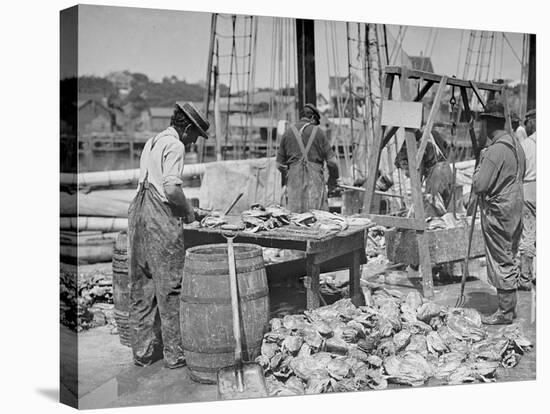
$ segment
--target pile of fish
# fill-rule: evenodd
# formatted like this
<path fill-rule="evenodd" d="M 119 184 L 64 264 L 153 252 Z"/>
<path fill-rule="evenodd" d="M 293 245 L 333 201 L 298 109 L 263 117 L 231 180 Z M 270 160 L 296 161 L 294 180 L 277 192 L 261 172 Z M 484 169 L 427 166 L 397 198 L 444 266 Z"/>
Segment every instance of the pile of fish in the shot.
<path fill-rule="evenodd" d="M 374 292 L 374 306 L 354 306 L 349 299 L 342 299 L 330 305 L 296 315 L 288 315 L 270 320 L 271 329 L 264 337 L 260 355 L 256 360 L 263 368 L 270 395 L 295 395 L 357 390 L 384 389 L 391 383 L 418 386 L 428 383 L 453 384 L 481 381 L 488 382 L 495 380 L 497 368 L 515 366 L 523 353 L 531 349 L 533 345 L 523 335 L 517 325 L 510 325 L 490 335 L 482 326 L 480 314 L 472 309 L 447 308 L 424 300 L 416 291 L 403 297 L 400 292 L 381 288 Z"/>
<path fill-rule="evenodd" d="M 328 233 L 341 231 L 347 229 L 349 225 L 360 224 L 368 224 L 370 220 L 363 218 L 346 218 L 341 215 L 319 210 L 313 210 L 303 213 L 292 213 L 286 209 L 277 205 L 265 207 L 260 204 L 254 204 L 249 209 L 242 212 L 240 216 L 240 220 L 236 222 L 228 217 L 216 211 L 212 211 L 209 215 L 203 218 L 200 224 L 201 227 L 218 228 L 229 230 L 241 230 L 253 233 L 261 231 L 267 231 L 277 228 L 290 225 L 297 227 L 305 227 L 315 229 L 322 233 Z"/>
<path fill-rule="evenodd" d="M 62 324 L 70 328 L 79 332 L 92 327 L 106 324 L 110 325 L 114 325 L 112 279 L 112 274 L 110 270 L 104 269 L 77 274 L 75 269 L 62 266 L 60 274 L 60 320 Z"/>

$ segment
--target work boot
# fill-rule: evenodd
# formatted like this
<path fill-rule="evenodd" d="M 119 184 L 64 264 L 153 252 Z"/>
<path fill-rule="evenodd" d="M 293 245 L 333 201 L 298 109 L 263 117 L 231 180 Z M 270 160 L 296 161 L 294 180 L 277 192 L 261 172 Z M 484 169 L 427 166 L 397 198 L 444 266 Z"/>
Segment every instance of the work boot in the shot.
<path fill-rule="evenodd" d="M 184 356 L 182 354 L 176 361 L 170 362 L 166 361 L 166 358 L 165 361 L 165 367 L 170 369 L 174 369 L 178 368 L 183 367 L 186 365 L 186 360 Z"/>
<path fill-rule="evenodd" d="M 496 312 L 491 315 L 487 316 L 482 316 L 482 323 L 489 325 L 504 325 L 511 324 L 516 315 L 517 294 L 516 290 L 505 290 L 497 289 L 498 297 L 499 307 Z"/>

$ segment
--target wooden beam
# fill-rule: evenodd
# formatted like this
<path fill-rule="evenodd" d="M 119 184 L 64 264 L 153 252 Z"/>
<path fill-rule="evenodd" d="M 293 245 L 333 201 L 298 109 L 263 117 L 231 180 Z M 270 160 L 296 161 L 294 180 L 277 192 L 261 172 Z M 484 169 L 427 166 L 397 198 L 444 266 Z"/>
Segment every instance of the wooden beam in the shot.
<path fill-rule="evenodd" d="M 529 34 L 529 52 L 528 69 L 527 92 L 527 110 L 536 108 L 536 34 Z"/>
<path fill-rule="evenodd" d="M 424 129 L 423 135 L 417 152 L 416 164 L 420 168 L 425 149 L 432 130 L 435 119 L 439 113 L 440 105 L 445 88 L 448 77 L 443 76 L 438 88 L 435 98 L 428 117 L 427 123 Z"/>
<path fill-rule="evenodd" d="M 472 89 L 473 89 L 474 93 L 485 110 L 486 105 L 477 86 L 474 82 L 470 80 L 469 82 Z"/>
<path fill-rule="evenodd" d="M 367 214 L 371 212 L 371 207 L 374 194 L 378 168 L 380 160 L 381 148 L 383 147 L 380 146 L 384 132 L 384 130 L 381 125 L 381 117 L 383 106 L 383 99 L 390 96 L 393 87 L 394 75 L 384 74 L 383 82 L 384 86 L 383 96 L 379 106 L 379 111 L 378 115 L 372 149 L 369 154 L 368 169 L 366 180 L 363 186 L 365 190 L 365 196 L 363 202 L 363 213 Z"/>
<path fill-rule="evenodd" d="M 434 73 L 416 70 L 409 70 L 407 75 L 409 79 L 424 79 L 427 81 L 432 81 L 438 83 L 441 81 L 442 75 L 434 74 Z M 503 86 L 499 84 L 487 83 L 478 83 L 477 87 L 482 90 L 501 92 Z M 447 82 L 448 86 L 452 86 L 465 87 L 470 88 L 471 86 L 468 80 L 464 80 L 456 78 L 449 78 Z M 389 66 L 384 69 L 387 74 L 401 75 L 402 68 L 397 66 Z"/>
<path fill-rule="evenodd" d="M 421 90 L 418 93 L 412 101 L 417 102 L 421 101 L 426 94 L 430 89 L 435 82 L 433 81 L 427 81 L 423 86 Z M 398 130 L 398 127 L 392 127 L 385 136 L 381 146 L 380 151 L 385 147 Z"/>
<path fill-rule="evenodd" d="M 427 237 L 425 231 L 425 217 L 421 178 L 416 160 L 417 150 L 415 136 L 411 133 L 406 131 L 407 156 L 409 163 L 409 168 L 411 187 L 411 194 L 414 208 L 415 222 L 420 228 L 416 230 L 418 243 L 420 270 L 422 277 L 423 292 L 424 296 L 428 298 L 433 296 L 433 289 L 432 270 Z"/>
<path fill-rule="evenodd" d="M 314 20 L 304 19 L 296 19 L 296 43 L 298 81 L 298 109 L 300 110 L 306 103 L 310 103 L 316 106 L 316 89 L 315 66 L 315 48 L 314 25 Z"/>
<path fill-rule="evenodd" d="M 365 216 L 369 218 L 378 225 L 390 228 L 394 227 L 398 228 L 416 230 L 424 228 L 424 225 L 418 222 L 416 219 L 412 218 L 382 215 L 372 214 Z"/>

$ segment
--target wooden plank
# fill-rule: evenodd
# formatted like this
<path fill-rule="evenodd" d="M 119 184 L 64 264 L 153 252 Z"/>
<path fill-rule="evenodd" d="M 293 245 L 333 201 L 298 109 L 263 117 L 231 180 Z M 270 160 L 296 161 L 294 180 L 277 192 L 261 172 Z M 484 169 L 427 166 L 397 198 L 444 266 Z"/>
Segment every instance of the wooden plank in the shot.
<path fill-rule="evenodd" d="M 321 242 L 310 242 L 306 252 L 309 254 L 317 254 L 314 258 L 314 263 L 319 264 L 327 261 L 333 258 L 341 256 L 359 249 L 364 249 L 365 243 L 365 232 L 355 233 L 342 237 L 336 237 L 327 241 Z"/>
<path fill-rule="evenodd" d="M 392 126 L 408 128 L 421 128 L 423 105 L 419 102 L 409 102 L 389 100 L 383 100 L 383 107 L 381 124 L 385 126 Z"/>
<path fill-rule="evenodd" d="M 431 230 L 427 230 L 428 245 L 432 264 L 438 264 L 464 260 L 467 252 L 468 232 L 469 227 L 463 226 L 454 228 Z M 419 265 L 418 244 L 415 231 L 402 229 L 390 229 L 385 232 L 386 248 L 386 254 L 389 261 L 413 265 Z M 476 223 L 473 234 L 470 258 L 475 258 L 485 256 L 485 246 L 482 229 L 480 223 Z"/>
<path fill-rule="evenodd" d="M 469 133 L 471 140 L 472 146 L 475 156 L 476 160 L 478 160 L 480 151 L 478 143 L 476 137 L 473 122 L 473 117 L 470 108 L 469 104 L 469 100 L 466 87 L 461 87 L 460 89 L 462 101 L 463 103 L 466 120 L 469 125 Z"/>
<path fill-rule="evenodd" d="M 381 116 L 383 108 L 383 102 L 381 102 L 379 106 L 379 111 L 376 128 L 376 134 L 374 138 L 372 149 L 369 154 L 368 170 L 366 179 L 363 185 L 365 190 L 365 196 L 363 202 L 363 213 L 367 214 L 371 212 L 372 202 L 374 195 L 378 167 L 380 160 L 380 156 L 382 147 L 380 146 L 384 132 L 384 131 L 381 125 Z M 385 86 L 382 98 L 390 96 L 394 80 L 394 76 L 384 74 L 384 84 Z"/>
<path fill-rule="evenodd" d="M 409 70 L 407 77 L 410 79 L 423 79 L 437 83 L 441 82 L 442 75 L 434 74 L 434 73 L 416 70 Z M 477 83 L 477 87 L 482 90 L 501 92 L 503 87 L 502 84 L 485 83 Z M 470 87 L 469 81 L 456 78 L 449 78 L 447 84 L 451 86 L 466 87 Z M 402 67 L 396 66 L 389 66 L 385 68 L 385 73 L 390 74 L 397 75 L 401 75 L 402 71 Z"/>
<path fill-rule="evenodd" d="M 474 93 L 479 101 L 485 110 L 485 108 L 486 104 L 475 82 L 470 80 L 469 82 L 472 89 L 473 89 Z"/>
<path fill-rule="evenodd" d="M 360 251 L 356 250 L 352 256 L 352 260 L 349 271 L 350 296 L 352 303 L 356 306 L 365 306 L 365 298 L 362 291 L 360 283 L 361 278 L 360 259 Z"/>
<path fill-rule="evenodd" d="M 424 228 L 424 225 L 418 224 L 417 220 L 410 218 L 391 216 L 370 214 L 366 216 L 377 224 L 386 227 L 391 228 L 393 227 L 405 229 L 415 229 L 413 230 Z"/>
<path fill-rule="evenodd" d="M 447 77 L 443 76 L 438 88 L 434 101 L 432 105 L 424 131 L 421 140 L 417 153 L 416 164 L 420 167 L 426 146 L 432 130 L 435 119 L 438 116 L 442 97 L 445 90 L 446 85 L 447 81 Z"/>
<path fill-rule="evenodd" d="M 423 86 L 421 90 L 418 93 L 413 100 L 414 102 L 418 102 L 422 100 L 426 93 L 430 90 L 432 86 L 435 82 L 431 81 L 427 81 Z M 392 127 L 385 135 L 380 148 L 380 151 L 384 148 L 395 134 L 399 128 L 397 127 Z"/>
<path fill-rule="evenodd" d="M 420 264 L 420 270 L 422 277 L 423 294 L 425 298 L 430 298 L 434 296 L 433 287 L 432 266 L 431 257 L 428 245 L 428 241 L 426 232 L 422 230 L 416 230 L 416 236 L 418 244 L 418 249 Z"/>
<path fill-rule="evenodd" d="M 425 226 L 425 216 L 422 190 L 420 172 L 416 160 L 416 155 L 417 151 L 415 138 L 412 133 L 406 133 L 407 151 L 409 163 L 409 168 L 411 183 L 411 193 L 414 207 L 414 211 L 416 222 L 419 226 Z M 422 277 L 423 292 L 424 296 L 428 298 L 433 296 L 433 283 L 430 256 L 425 233 L 422 227 L 416 231 L 419 249 L 420 269 Z"/>

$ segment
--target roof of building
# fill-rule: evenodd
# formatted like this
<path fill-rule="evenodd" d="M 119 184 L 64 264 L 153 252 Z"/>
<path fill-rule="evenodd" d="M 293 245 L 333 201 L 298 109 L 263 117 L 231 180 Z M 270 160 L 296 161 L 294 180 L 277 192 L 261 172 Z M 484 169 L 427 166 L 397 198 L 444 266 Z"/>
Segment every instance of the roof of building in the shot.
<path fill-rule="evenodd" d="M 97 100 L 91 99 L 87 99 L 83 100 L 78 100 L 77 102 L 77 106 L 79 110 L 88 105 L 93 103 L 94 105 L 98 106 L 104 110 L 108 112 L 111 112 L 111 110 L 101 102 Z"/>
<path fill-rule="evenodd" d="M 413 70 L 419 70 L 433 73 L 434 71 L 433 65 L 430 57 L 428 56 L 409 56 Z"/>

